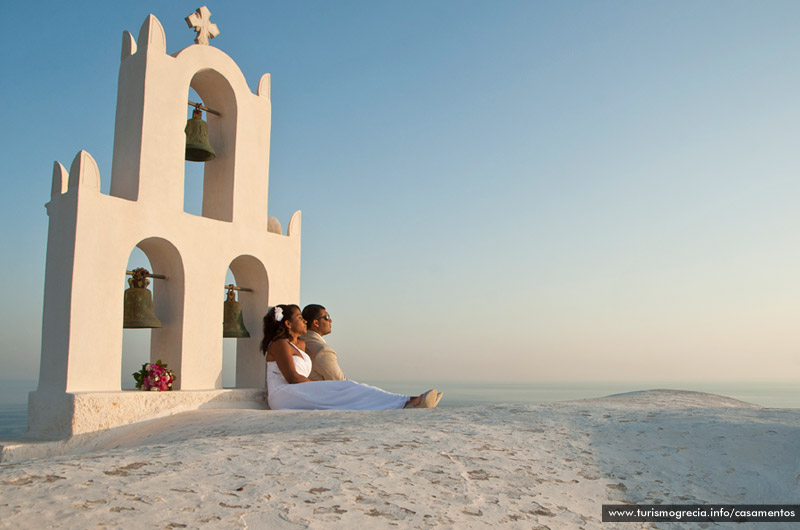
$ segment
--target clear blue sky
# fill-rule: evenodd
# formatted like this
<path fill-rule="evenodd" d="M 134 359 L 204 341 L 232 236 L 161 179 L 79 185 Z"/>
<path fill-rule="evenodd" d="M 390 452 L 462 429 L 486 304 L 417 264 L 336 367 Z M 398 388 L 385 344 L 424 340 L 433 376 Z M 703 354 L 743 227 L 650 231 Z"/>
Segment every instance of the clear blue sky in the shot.
<path fill-rule="evenodd" d="M 222 34 L 211 42 L 238 62 L 253 90 L 264 72 L 271 72 L 273 109 L 269 212 L 286 225 L 293 210 L 303 210 L 302 303 L 325 304 L 335 319 L 330 342 L 339 350 L 344 370 L 354 379 L 509 380 L 800 380 L 800 95 L 800 2 L 683 1 L 672 2 L 402 1 L 228 1 L 208 5 Z M 14 2 L 4 6 L 0 59 L 3 239 L 0 373 L 33 380 L 38 374 L 48 202 L 53 159 L 68 166 L 78 150 L 86 149 L 98 160 L 104 192 L 109 188 L 121 31 L 136 33 L 149 12 L 165 27 L 168 53 L 192 44 L 193 34 L 182 19 L 202 4 L 195 2 L 90 2 L 68 4 Z"/>

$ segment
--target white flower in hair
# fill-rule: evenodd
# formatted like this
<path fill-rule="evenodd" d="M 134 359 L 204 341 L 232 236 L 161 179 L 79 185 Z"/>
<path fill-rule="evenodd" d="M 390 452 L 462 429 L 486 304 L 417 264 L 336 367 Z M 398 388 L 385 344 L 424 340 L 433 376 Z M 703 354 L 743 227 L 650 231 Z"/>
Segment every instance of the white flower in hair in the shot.
<path fill-rule="evenodd" d="M 283 311 L 281 307 L 277 306 L 276 306 L 274 311 L 275 319 L 277 322 L 281 322 L 283 318 Z"/>

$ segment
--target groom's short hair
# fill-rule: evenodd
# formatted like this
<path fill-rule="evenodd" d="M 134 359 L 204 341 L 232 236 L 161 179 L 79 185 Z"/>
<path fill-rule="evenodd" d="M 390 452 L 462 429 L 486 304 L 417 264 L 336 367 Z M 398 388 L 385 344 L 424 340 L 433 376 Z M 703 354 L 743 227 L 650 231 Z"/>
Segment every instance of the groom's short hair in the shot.
<path fill-rule="evenodd" d="M 302 315 L 305 320 L 310 323 L 314 320 L 319 320 L 321 316 L 321 312 L 326 309 L 324 306 L 317 304 L 308 304 L 302 311 Z"/>

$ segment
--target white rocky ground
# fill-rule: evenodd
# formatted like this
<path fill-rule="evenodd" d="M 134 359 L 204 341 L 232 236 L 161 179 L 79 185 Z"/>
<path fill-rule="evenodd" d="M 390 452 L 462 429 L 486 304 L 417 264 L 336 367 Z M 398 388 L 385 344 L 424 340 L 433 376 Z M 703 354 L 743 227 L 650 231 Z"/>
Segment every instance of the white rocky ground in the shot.
<path fill-rule="evenodd" d="M 767 409 L 718 396 L 690 392 L 648 391 L 597 399 L 561 403 L 364 412 L 324 411 L 306 412 L 238 410 L 206 410 L 175 415 L 122 431 L 82 454 L 0 465 L 0 528 L 257 528 L 490 528 L 618 528 L 724 527 L 706 524 L 600 523 L 602 503 L 638 503 L 797 504 L 800 497 L 800 409 Z M 770 530 L 790 527 L 771 523 Z"/>

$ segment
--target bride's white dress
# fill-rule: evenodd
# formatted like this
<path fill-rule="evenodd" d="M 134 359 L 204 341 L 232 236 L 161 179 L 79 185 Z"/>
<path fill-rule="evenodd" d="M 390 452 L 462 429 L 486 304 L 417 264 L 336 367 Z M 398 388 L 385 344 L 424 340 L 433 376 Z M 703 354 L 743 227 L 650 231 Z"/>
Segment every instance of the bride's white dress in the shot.
<path fill-rule="evenodd" d="M 351 410 L 376 410 L 401 409 L 409 399 L 409 396 L 390 393 L 378 388 L 348 380 L 340 381 L 316 381 L 293 384 L 288 384 L 275 361 L 268 361 L 266 371 L 267 400 L 272 410 L 289 409 L 311 410 L 326 409 Z M 292 356 L 297 373 L 307 377 L 311 373 L 312 361 L 306 353 L 290 343 L 301 354 Z"/>

